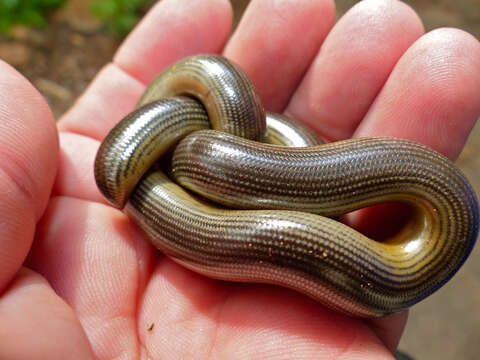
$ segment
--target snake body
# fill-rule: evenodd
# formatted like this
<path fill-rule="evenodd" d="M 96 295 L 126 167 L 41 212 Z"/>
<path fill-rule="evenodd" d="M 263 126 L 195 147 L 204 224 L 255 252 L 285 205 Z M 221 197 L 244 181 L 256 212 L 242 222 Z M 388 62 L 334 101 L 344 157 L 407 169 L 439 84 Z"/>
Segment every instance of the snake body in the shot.
<path fill-rule="evenodd" d="M 295 289 L 334 309 L 356 316 L 380 316 L 403 310 L 429 295 L 454 275 L 467 258 L 477 238 L 479 223 L 477 198 L 467 180 L 451 162 L 427 147 L 406 140 L 387 138 L 366 138 L 319 145 L 319 138 L 307 130 L 297 132 L 285 119 L 266 121 L 259 98 L 249 80 L 240 69 L 218 56 L 202 55 L 188 58 L 171 66 L 150 85 L 135 111 L 122 120 L 106 137 L 98 152 L 95 165 L 95 177 L 100 190 L 111 203 L 124 210 L 144 231 L 157 248 L 188 268 L 214 278 L 235 281 L 272 283 Z M 330 218 L 360 208 L 387 201 L 405 202 L 411 206 L 413 214 L 401 232 L 384 242 L 377 242 Z M 189 192 L 173 181 L 154 163 L 180 141 L 173 153 L 170 175 L 180 184 L 224 206 L 220 207 Z M 265 127 L 270 133 L 265 139 L 275 145 L 262 144 L 257 141 L 265 138 Z M 226 83 L 237 85 L 228 87 L 224 96 L 218 95 Z M 291 141 L 286 133 L 294 133 L 297 140 Z M 251 116 L 259 116 L 252 124 Z"/>

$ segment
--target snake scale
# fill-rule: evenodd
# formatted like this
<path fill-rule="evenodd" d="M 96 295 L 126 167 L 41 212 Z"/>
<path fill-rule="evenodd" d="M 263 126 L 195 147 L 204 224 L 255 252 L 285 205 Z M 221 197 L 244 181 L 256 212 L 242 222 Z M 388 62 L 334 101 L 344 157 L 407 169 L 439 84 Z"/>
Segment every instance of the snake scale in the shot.
<path fill-rule="evenodd" d="M 180 60 L 161 73 L 148 87 L 134 111 L 117 124 L 102 142 L 95 161 L 95 177 L 99 189 L 114 206 L 121 208 L 144 231 L 155 247 L 186 267 L 210 277 L 233 281 L 270 283 L 288 287 L 310 296 L 330 308 L 355 316 L 367 317 L 391 314 L 409 307 L 434 292 L 453 276 L 469 255 L 478 236 L 479 216 L 477 199 L 466 178 L 449 160 L 425 146 L 406 140 L 390 138 L 361 138 L 323 144 L 317 135 L 300 125 L 293 125 L 284 117 L 265 112 L 254 86 L 241 69 L 223 57 L 214 55 L 197 55 Z M 409 204 L 412 214 L 407 223 L 397 234 L 382 242 L 372 240 L 334 219 L 340 215 L 360 208 L 391 201 Z M 167 166 L 158 160 L 171 159 Z"/>

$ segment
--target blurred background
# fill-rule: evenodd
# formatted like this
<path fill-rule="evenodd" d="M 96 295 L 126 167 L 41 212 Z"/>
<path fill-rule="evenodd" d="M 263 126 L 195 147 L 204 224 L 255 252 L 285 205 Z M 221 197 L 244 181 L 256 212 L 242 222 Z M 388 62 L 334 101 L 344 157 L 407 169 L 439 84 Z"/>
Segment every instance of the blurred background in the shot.
<path fill-rule="evenodd" d="M 152 0 L 38 0 L 34 1 L 12 0 L 0 0 L 0 58 L 14 66 L 30 80 L 45 97 L 51 106 L 56 117 L 60 117 L 83 91 L 99 69 L 109 61 L 123 38 L 153 2 Z M 432 296 L 412 309 L 405 333 L 399 348 L 418 360 L 429 359 L 444 360 L 448 359 L 471 360 L 480 358 L 480 246 L 478 245 L 469 260 L 453 280 Z M 464 29 L 480 39 L 480 0 L 413 0 L 406 2 L 417 11 L 424 22 L 427 31 L 439 27 L 452 26 Z M 477 125 L 457 163 L 466 174 L 478 194 L 480 193 L 480 126 Z M 250 0 L 231 0 L 235 16 L 236 25 Z M 336 0 L 338 18 L 358 1 L 352 0 Z"/>

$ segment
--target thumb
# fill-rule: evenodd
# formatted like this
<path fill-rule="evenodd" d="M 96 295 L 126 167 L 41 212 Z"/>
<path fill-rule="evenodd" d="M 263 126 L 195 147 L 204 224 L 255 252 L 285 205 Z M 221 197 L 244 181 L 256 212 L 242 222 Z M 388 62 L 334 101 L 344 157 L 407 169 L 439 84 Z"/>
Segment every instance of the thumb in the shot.
<path fill-rule="evenodd" d="M 30 83 L 9 65 L 0 61 L 0 293 L 20 268 L 30 248 L 34 234 L 35 224 L 41 216 L 46 207 L 57 169 L 58 151 L 58 142 L 55 122 L 52 114 L 46 102 Z"/>

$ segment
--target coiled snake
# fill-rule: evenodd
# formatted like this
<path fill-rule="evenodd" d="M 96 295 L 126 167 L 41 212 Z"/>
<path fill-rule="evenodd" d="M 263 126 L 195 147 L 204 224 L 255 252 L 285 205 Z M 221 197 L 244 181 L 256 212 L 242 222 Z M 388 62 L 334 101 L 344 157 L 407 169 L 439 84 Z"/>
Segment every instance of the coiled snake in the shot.
<path fill-rule="evenodd" d="M 301 126 L 297 128 L 282 117 L 265 113 L 257 92 L 243 71 L 223 57 L 212 55 L 199 55 L 184 59 L 172 65 L 157 77 L 147 89 L 135 110 L 114 127 L 102 143 L 95 161 L 95 176 L 99 189 L 112 204 L 125 210 L 129 216 L 147 235 L 156 247 L 179 263 L 204 275 L 225 280 L 279 284 L 299 291 L 334 309 L 356 316 L 381 316 L 405 309 L 429 295 L 451 278 L 467 258 L 477 238 L 479 223 L 478 201 L 467 180 L 449 160 L 425 146 L 405 140 L 390 138 L 361 138 L 320 145 L 318 136 Z M 413 215 L 400 232 L 384 242 L 377 242 L 331 218 L 361 208 L 389 201 L 405 202 L 412 208 Z M 175 147 L 168 177 L 156 162 Z M 259 143 L 265 139 L 272 144 Z"/>

